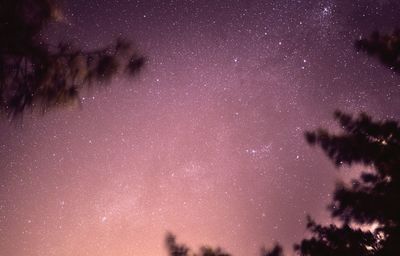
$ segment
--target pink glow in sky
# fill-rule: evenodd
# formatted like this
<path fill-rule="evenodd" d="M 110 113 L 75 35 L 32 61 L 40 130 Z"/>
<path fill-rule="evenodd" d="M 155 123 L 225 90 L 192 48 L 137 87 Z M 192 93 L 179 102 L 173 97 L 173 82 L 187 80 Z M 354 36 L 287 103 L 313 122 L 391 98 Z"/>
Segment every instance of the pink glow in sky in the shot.
<path fill-rule="evenodd" d="M 337 172 L 320 150 L 307 146 L 302 133 L 321 126 L 332 127 L 331 116 L 336 108 L 354 113 L 365 111 L 377 117 L 399 118 L 399 79 L 375 61 L 355 52 L 352 42 L 361 35 L 370 34 L 372 21 L 378 29 L 394 24 L 400 7 L 387 1 L 293 1 L 130 1 L 73 1 L 64 4 L 66 21 L 52 28 L 51 38 L 63 39 L 72 37 L 77 43 L 93 47 L 104 45 L 120 34 L 131 37 L 150 60 L 138 78 L 131 81 L 118 79 L 107 88 L 86 93 L 82 99 L 82 107 L 55 110 L 43 116 L 28 113 L 21 124 L 0 122 L 0 255 L 21 256 L 97 256 L 166 255 L 164 240 L 167 230 L 195 249 L 204 244 L 222 247 L 235 255 L 257 255 L 261 247 L 280 241 L 288 250 L 305 236 L 305 218 L 308 213 L 318 220 L 328 220 L 325 206 L 329 203 Z"/>

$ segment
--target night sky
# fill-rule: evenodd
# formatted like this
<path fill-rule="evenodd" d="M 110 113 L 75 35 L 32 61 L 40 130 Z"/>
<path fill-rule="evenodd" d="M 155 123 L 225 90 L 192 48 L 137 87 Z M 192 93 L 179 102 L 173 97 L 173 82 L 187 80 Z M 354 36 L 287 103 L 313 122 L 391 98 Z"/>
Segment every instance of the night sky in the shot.
<path fill-rule="evenodd" d="M 346 175 L 346 171 L 338 172 L 320 149 L 308 147 L 303 135 L 305 131 L 324 127 L 338 130 L 332 119 L 333 110 L 340 109 L 354 114 L 364 111 L 377 118 L 400 118 L 400 77 L 363 53 L 357 53 L 353 46 L 356 38 L 368 36 L 375 28 L 388 33 L 399 25 L 400 5 L 391 0 L 327 1 L 122 1 L 64 1 L 64 19 L 44 32 L 49 41 L 68 40 L 88 49 L 104 46 L 120 35 L 133 39 L 136 46 L 148 59 L 145 69 L 135 79 L 117 78 L 109 85 L 83 93 L 80 107 L 55 109 L 44 115 L 27 113 L 21 122 L 0 122 L 0 254 L 14 256 L 67 256 L 94 255 L 98 256 L 165 255 L 164 238 L 168 230 L 193 248 L 206 244 L 214 246 L 219 245 L 236 256 L 257 255 L 263 245 L 270 246 L 277 240 L 289 250 L 306 235 L 305 218 L 308 213 L 322 223 L 329 223 L 327 208 L 336 180 Z"/>

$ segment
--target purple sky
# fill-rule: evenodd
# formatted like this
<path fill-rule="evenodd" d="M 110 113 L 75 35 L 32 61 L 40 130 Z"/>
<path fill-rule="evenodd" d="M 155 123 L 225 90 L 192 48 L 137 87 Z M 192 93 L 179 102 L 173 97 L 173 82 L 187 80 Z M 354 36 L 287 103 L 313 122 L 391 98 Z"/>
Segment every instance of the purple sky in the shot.
<path fill-rule="evenodd" d="M 165 255 L 164 238 L 167 231 L 175 233 L 179 240 L 195 248 L 204 244 L 220 246 L 235 255 L 257 255 L 261 247 L 279 241 L 290 251 L 291 245 L 305 236 L 305 218 L 308 214 L 325 223 L 328 219 L 326 210 L 338 173 L 321 151 L 306 144 L 302 133 L 321 126 L 333 129 L 332 113 L 337 108 L 352 113 L 366 112 L 377 118 L 400 118 L 400 79 L 376 61 L 356 52 L 353 47 L 354 40 L 377 29 L 389 32 L 399 24 L 400 5 L 391 0 L 321 1 L 71 1 L 64 2 L 64 21 L 48 29 L 49 40 L 71 40 L 84 47 L 98 47 L 111 42 L 116 36 L 123 35 L 132 39 L 149 60 L 141 75 L 134 80 L 117 79 L 108 87 L 83 93 L 81 108 L 57 109 L 43 116 L 27 113 L 22 123 L 10 123 L 3 120 L 0 126 L 0 254 L 15 256 L 67 256 L 94 255 L 98 256 Z"/>

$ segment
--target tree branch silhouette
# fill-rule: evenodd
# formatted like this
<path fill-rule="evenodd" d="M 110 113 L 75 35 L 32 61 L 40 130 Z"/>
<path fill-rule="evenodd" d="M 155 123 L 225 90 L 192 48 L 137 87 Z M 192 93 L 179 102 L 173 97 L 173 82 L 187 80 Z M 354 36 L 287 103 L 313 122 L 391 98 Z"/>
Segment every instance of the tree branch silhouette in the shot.
<path fill-rule="evenodd" d="M 365 52 L 369 55 L 378 58 L 382 64 L 388 67 L 398 73 L 400 72 L 400 30 L 396 29 L 393 33 L 389 34 L 381 34 L 378 30 L 372 33 L 369 38 L 363 38 L 355 42 L 355 46 L 357 50 Z"/>
<path fill-rule="evenodd" d="M 108 82 L 118 74 L 133 76 L 137 74 L 145 63 L 145 58 L 135 51 L 131 42 L 125 39 L 119 38 L 113 43 L 103 48 L 87 51 L 66 42 L 62 42 L 55 46 L 50 45 L 42 38 L 41 33 L 46 26 L 61 19 L 61 10 L 54 0 L 14 0 L 12 1 L 1 1 L 0 8 L 0 111 L 11 118 L 21 115 L 28 109 L 32 110 L 39 107 L 43 113 L 54 107 L 79 102 L 79 93 L 83 88 Z"/>

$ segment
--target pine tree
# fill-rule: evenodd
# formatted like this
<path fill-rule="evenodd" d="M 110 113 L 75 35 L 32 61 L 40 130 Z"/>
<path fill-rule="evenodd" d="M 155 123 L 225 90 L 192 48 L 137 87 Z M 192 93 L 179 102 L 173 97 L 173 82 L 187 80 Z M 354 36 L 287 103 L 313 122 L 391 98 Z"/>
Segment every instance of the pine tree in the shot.
<path fill-rule="evenodd" d="M 335 189 L 333 201 L 329 207 L 332 217 L 340 221 L 341 225 L 322 226 L 309 218 L 307 228 L 313 234 L 311 238 L 302 240 L 300 244 L 295 245 L 295 250 L 302 256 L 331 255 L 366 255 L 383 256 L 400 255 L 400 203 L 400 151 L 400 130 L 399 125 L 395 120 L 373 121 L 367 114 L 361 114 L 356 118 L 336 110 L 334 117 L 339 123 L 342 129 L 342 134 L 332 134 L 323 129 L 313 132 L 306 133 L 307 142 L 312 145 L 319 145 L 336 166 L 361 164 L 367 169 L 356 179 L 352 180 L 350 184 L 340 183 Z M 379 59 L 381 63 L 396 72 L 400 73 L 400 31 L 396 31 L 389 35 L 382 35 L 378 32 L 372 33 L 370 37 L 358 40 L 355 44 L 356 49 Z"/>
<path fill-rule="evenodd" d="M 83 88 L 93 85 L 107 82 L 117 74 L 135 75 L 143 66 L 145 59 L 135 51 L 128 40 L 116 39 L 114 43 L 103 48 L 89 51 L 74 46 L 68 42 L 63 42 L 56 45 L 50 45 L 41 35 L 44 29 L 52 22 L 56 22 L 62 19 L 62 12 L 54 0 L 14 0 L 10 1 L 0 0 L 0 111 L 10 117 L 14 117 L 21 114 L 26 110 L 38 107 L 44 112 L 50 108 L 79 101 L 79 93 Z"/>
<path fill-rule="evenodd" d="M 355 46 L 357 50 L 365 52 L 369 55 L 378 58 L 382 64 L 399 73 L 400 71 L 400 30 L 396 30 L 391 34 L 385 34 L 383 35 L 377 31 L 372 33 L 369 38 L 363 38 L 356 41 Z"/>
<path fill-rule="evenodd" d="M 336 187 L 332 204 L 330 206 L 330 211 L 333 218 L 341 221 L 342 226 L 332 225 L 324 227 L 309 220 L 308 229 L 315 235 L 310 239 L 306 239 L 294 248 L 303 255 L 400 255 L 400 199 L 400 128 L 397 122 L 389 120 L 383 121 L 373 121 L 367 114 L 360 114 L 358 118 L 354 118 L 337 110 L 335 117 L 342 128 L 342 134 L 331 134 L 324 130 L 306 133 L 307 143 L 320 146 L 328 156 L 337 166 L 361 164 L 367 169 L 360 174 L 359 178 L 352 180 L 350 184 L 340 184 Z"/>

